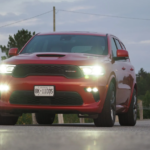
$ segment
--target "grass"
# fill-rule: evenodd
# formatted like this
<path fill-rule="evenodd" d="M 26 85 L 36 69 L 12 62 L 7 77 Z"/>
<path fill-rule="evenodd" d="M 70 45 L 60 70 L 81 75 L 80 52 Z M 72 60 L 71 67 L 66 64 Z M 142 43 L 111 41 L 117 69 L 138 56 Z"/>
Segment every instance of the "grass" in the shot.
<path fill-rule="evenodd" d="M 17 124 L 20 125 L 32 124 L 32 114 L 28 113 L 27 114 L 23 114 L 23 115 L 19 117 Z M 79 119 L 77 115 L 78 114 L 65 114 L 63 115 L 64 119 L 64 123 L 80 123 Z M 86 118 L 85 121 L 85 123 L 92 123 L 93 121 L 93 119 Z M 54 123 L 58 123 L 58 115 L 56 114 L 55 118 Z"/>

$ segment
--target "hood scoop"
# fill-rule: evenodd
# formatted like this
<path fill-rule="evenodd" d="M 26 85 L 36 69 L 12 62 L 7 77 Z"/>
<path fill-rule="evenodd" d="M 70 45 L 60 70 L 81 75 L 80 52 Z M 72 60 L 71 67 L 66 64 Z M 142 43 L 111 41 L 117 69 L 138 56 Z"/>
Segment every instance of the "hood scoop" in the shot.
<path fill-rule="evenodd" d="M 38 54 L 35 56 L 40 57 L 64 57 L 66 55 L 58 54 Z"/>

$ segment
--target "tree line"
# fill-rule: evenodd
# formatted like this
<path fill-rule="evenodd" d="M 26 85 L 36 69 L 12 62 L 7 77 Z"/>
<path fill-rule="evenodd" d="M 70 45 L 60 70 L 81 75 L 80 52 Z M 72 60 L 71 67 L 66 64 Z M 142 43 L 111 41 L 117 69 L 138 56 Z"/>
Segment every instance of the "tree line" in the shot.
<path fill-rule="evenodd" d="M 18 32 L 12 36 L 13 35 L 9 35 L 8 40 L 8 41 L 7 45 L 0 45 L 0 47 L 2 51 L 2 52 L 6 52 L 7 57 L 8 56 L 8 52 L 10 48 L 15 48 L 17 47 L 19 51 L 22 49 L 22 48 L 27 42 L 31 37 L 35 35 L 35 32 L 33 32 L 33 33 L 27 30 L 21 29 L 23 30 L 18 30 Z"/>
<path fill-rule="evenodd" d="M 143 104 L 143 108 L 144 108 L 143 112 L 143 116 L 146 120 L 146 118 L 150 118 L 150 73 L 145 71 L 143 68 L 141 68 L 136 76 L 137 83 L 138 89 L 137 95 L 138 99 L 142 100 Z"/>

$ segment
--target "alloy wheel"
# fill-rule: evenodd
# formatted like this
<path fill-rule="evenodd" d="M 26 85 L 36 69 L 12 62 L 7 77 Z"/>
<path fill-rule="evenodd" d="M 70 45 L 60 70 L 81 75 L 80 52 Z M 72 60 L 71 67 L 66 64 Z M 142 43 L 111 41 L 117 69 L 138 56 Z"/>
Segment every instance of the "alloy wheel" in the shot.
<path fill-rule="evenodd" d="M 111 118 L 113 122 L 115 115 L 115 89 L 113 89 L 111 96 L 111 101 L 110 99 L 111 103 Z"/>
<path fill-rule="evenodd" d="M 133 112 L 134 120 L 136 120 L 137 116 L 137 101 L 136 94 L 134 94 L 134 98 L 133 107 Z"/>

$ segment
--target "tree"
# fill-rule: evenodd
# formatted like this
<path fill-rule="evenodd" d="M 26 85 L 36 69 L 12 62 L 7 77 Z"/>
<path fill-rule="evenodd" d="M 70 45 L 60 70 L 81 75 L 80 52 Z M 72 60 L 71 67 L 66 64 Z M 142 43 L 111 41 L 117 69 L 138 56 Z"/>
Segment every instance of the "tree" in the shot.
<path fill-rule="evenodd" d="M 143 78 L 147 77 L 148 74 L 142 67 L 139 71 L 137 76 L 139 77 L 143 77 Z"/>
<path fill-rule="evenodd" d="M 142 117 L 146 118 L 150 118 L 150 108 L 149 110 L 150 106 L 150 73 L 149 73 L 143 70 L 145 69 L 141 68 L 137 75 L 136 81 L 137 79 L 138 93 L 137 91 L 138 95 L 138 99 L 142 100 L 143 102 L 143 108 L 144 106 L 143 114 L 144 116 Z"/>
<path fill-rule="evenodd" d="M 5 60 L 6 58 L 6 56 L 2 56 L 1 59 L 1 60 Z"/>
<path fill-rule="evenodd" d="M 17 47 L 19 51 L 22 49 L 22 48 L 33 35 L 35 35 L 35 32 L 31 33 L 30 31 L 22 29 L 23 30 L 18 30 L 18 32 L 12 36 L 10 35 L 9 34 L 8 42 L 7 46 L 3 45 L 5 46 L 0 45 L 0 47 L 4 53 L 5 52 L 8 56 L 8 52 L 10 48 Z"/>
<path fill-rule="evenodd" d="M 150 91 L 147 91 L 144 97 L 143 98 L 143 105 L 144 111 L 143 112 L 144 118 L 150 118 L 150 109 L 149 111 L 150 105 Z"/>
<path fill-rule="evenodd" d="M 138 96 L 145 95 L 147 90 L 150 90 L 150 73 L 149 73 L 143 70 L 145 69 L 141 68 L 137 75 L 137 79 L 136 77 L 138 88 Z"/>

